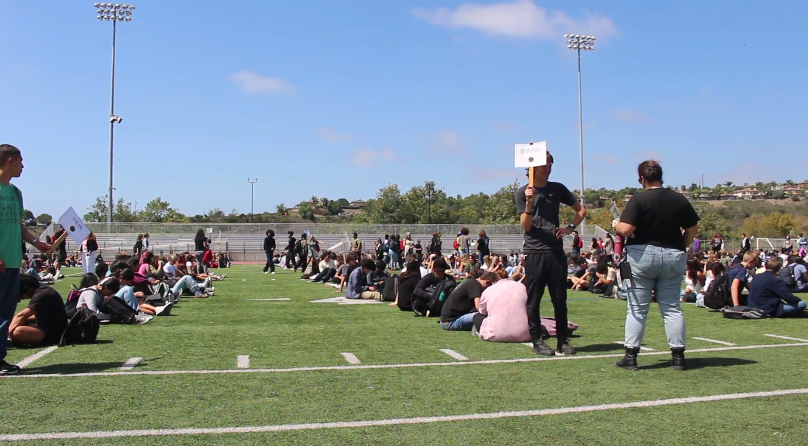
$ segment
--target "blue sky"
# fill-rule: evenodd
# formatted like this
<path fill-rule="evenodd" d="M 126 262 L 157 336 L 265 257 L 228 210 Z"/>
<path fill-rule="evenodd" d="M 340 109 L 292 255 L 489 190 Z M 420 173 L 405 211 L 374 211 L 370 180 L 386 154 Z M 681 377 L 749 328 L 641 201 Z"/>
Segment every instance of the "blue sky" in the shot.
<path fill-rule="evenodd" d="M 583 53 L 586 186 L 617 188 L 636 185 L 635 164 L 648 156 L 662 160 L 668 185 L 691 184 L 703 173 L 709 186 L 721 181 L 748 182 L 808 178 L 803 136 L 808 89 L 801 77 L 808 67 L 800 33 L 808 3 L 794 0 L 762 3 L 713 0 L 709 2 L 547 1 L 362 0 L 256 1 L 138 1 L 132 21 L 119 24 L 115 112 L 124 119 L 116 128 L 116 194 L 141 207 L 158 195 L 189 215 L 216 207 L 250 212 L 249 178 L 257 177 L 255 210 L 274 210 L 278 202 L 290 206 L 313 195 L 370 199 L 384 184 L 397 183 L 403 190 L 431 179 L 450 194 L 491 193 L 522 173 L 513 167 L 513 144 L 545 139 L 556 160 L 553 178 L 577 189 L 579 181 L 576 59 L 561 37 L 565 32 L 597 35 L 596 51 Z M 27 170 L 19 181 L 30 210 L 58 215 L 70 204 L 82 213 L 108 186 L 108 129 L 111 23 L 96 21 L 92 1 L 0 2 L 0 140 L 22 148 Z"/>

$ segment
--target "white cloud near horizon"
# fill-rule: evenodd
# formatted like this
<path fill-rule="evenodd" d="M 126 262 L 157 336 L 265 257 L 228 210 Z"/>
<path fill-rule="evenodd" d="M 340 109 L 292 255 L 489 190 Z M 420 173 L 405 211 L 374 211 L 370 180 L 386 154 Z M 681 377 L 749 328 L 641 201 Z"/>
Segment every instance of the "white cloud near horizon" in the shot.
<path fill-rule="evenodd" d="M 585 12 L 582 17 L 573 18 L 563 11 L 545 9 L 538 6 L 531 0 L 515 0 L 489 4 L 465 3 L 453 9 L 444 7 L 429 9 L 415 7 L 411 9 L 411 14 L 415 17 L 437 26 L 457 29 L 464 28 L 473 29 L 486 34 L 528 39 L 561 39 L 564 34 L 575 33 L 607 37 L 620 33 L 610 18 L 596 14 Z"/>
<path fill-rule="evenodd" d="M 244 93 L 271 94 L 278 94 L 293 95 L 297 89 L 292 84 L 282 79 L 263 76 L 246 70 L 242 70 L 230 76 L 229 80 L 237 85 Z"/>
<path fill-rule="evenodd" d="M 355 150 L 351 155 L 350 160 L 352 165 L 362 167 L 371 167 L 378 161 L 392 161 L 398 159 L 394 150 L 388 148 L 378 151 L 367 149 L 363 149 Z"/>
<path fill-rule="evenodd" d="M 611 114 L 614 119 L 618 121 L 626 123 L 639 122 L 646 122 L 650 121 L 650 117 L 642 113 L 634 111 L 630 109 L 626 108 L 619 109 L 613 110 Z"/>
<path fill-rule="evenodd" d="M 440 149 L 451 152 L 460 153 L 465 153 L 468 151 L 463 146 L 465 140 L 457 131 L 448 130 L 432 134 L 431 136 L 438 149 Z"/>
<path fill-rule="evenodd" d="M 344 141 L 352 140 L 354 138 L 349 135 L 340 133 L 333 129 L 325 127 L 319 127 L 317 130 L 317 134 L 322 138 L 327 141 L 333 143 Z"/>

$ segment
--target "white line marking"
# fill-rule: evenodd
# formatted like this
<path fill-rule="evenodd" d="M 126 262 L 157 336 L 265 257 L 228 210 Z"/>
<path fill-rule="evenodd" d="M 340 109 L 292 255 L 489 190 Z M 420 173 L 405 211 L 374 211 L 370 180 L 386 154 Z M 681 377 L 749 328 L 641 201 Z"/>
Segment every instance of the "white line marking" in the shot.
<path fill-rule="evenodd" d="M 403 418 L 357 421 L 254 426 L 211 428 L 192 428 L 80 432 L 66 432 L 0 435 L 0 441 L 22 441 L 89 438 L 97 439 L 102 438 L 223 434 L 235 434 L 298 431 L 328 429 L 363 428 L 383 426 L 425 424 L 447 422 L 545 416 L 625 409 L 642 408 L 733 400 L 808 394 L 808 388 L 761 392 L 755 392 L 654 400 L 548 409 L 441 416 Z"/>
<path fill-rule="evenodd" d="M 453 350 L 449 349 L 440 349 L 440 351 L 449 356 L 459 361 L 466 361 L 469 359 Z"/>
<path fill-rule="evenodd" d="M 342 355 L 346 360 L 348 363 L 353 364 L 361 364 L 361 362 L 358 358 L 358 357 L 351 353 L 345 352 L 342 353 Z"/>
<path fill-rule="evenodd" d="M 653 352 L 656 350 L 654 349 L 642 346 L 639 346 L 640 350 L 643 351 Z M 614 341 L 615 344 L 624 345 L 624 341 Z"/>
<path fill-rule="evenodd" d="M 237 367 L 240 369 L 249 369 L 250 365 L 250 356 L 248 355 L 239 355 L 237 358 Z"/>
<path fill-rule="evenodd" d="M 699 340 L 707 342 L 715 343 L 723 345 L 732 346 L 736 345 L 736 344 L 729 342 L 711 339 L 707 338 L 699 337 L 692 337 L 692 339 Z"/>
<path fill-rule="evenodd" d="M 808 339 L 803 339 L 785 336 L 770 334 L 764 334 L 764 336 L 782 339 L 803 342 L 808 343 Z"/>
<path fill-rule="evenodd" d="M 289 301 L 292 299 L 288 298 L 267 298 L 263 299 L 245 299 L 248 301 Z"/>
<path fill-rule="evenodd" d="M 334 371 L 376 369 L 412 368 L 451 366 L 502 364 L 530 362 L 578 360 L 614 358 L 624 357 L 623 353 L 618 354 L 558 356 L 470 361 L 460 362 L 413 363 L 407 364 L 367 364 L 352 366 L 315 366 L 288 368 L 264 369 L 230 369 L 208 370 L 147 370 L 124 372 L 98 372 L 63 374 L 23 374 L 6 376 L 1 379 L 40 378 L 60 378 L 106 376 L 137 376 L 146 375 L 150 376 L 200 374 L 198 375 L 245 373 L 282 373 L 320 371 Z M 772 348 L 808 347 L 807 343 L 796 343 L 792 344 L 774 344 L 696 349 L 688 350 L 687 354 L 729 351 L 765 349 Z M 666 352 L 650 352 L 643 356 L 667 355 L 671 353 Z"/>
<path fill-rule="evenodd" d="M 20 361 L 16 365 L 22 369 L 25 368 L 34 362 L 48 354 L 54 351 L 59 347 L 56 346 L 52 346 L 44 349 Z"/>
<path fill-rule="evenodd" d="M 141 357 L 133 357 L 131 358 L 130 358 L 125 362 L 123 364 L 120 368 L 120 370 L 126 371 L 127 370 L 131 370 L 139 363 L 144 359 Z"/>

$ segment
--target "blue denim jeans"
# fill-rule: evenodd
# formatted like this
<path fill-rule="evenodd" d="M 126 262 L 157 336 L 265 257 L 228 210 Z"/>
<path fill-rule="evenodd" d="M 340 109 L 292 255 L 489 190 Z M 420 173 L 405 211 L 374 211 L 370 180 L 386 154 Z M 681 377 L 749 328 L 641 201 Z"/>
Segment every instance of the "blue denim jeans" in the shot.
<path fill-rule="evenodd" d="M 646 327 L 648 313 L 653 291 L 661 312 L 670 348 L 683 348 L 685 344 L 685 322 L 680 306 L 679 297 L 686 267 L 686 255 L 684 251 L 645 245 L 631 245 L 626 248 L 627 257 L 632 271 L 627 302 L 627 317 L 625 327 L 625 347 L 637 348 L 641 345 Z"/>
<path fill-rule="evenodd" d="M 19 292 L 20 268 L 6 268 L 4 273 L 0 273 L 0 360 L 4 360 L 7 353 L 7 342 L 9 327 L 19 301 Z"/>
<path fill-rule="evenodd" d="M 446 323 L 442 322 L 440 323 L 441 327 L 445 330 L 454 331 L 471 331 L 473 324 L 473 318 L 476 313 L 477 312 L 473 312 L 462 316 L 451 322 Z"/>
<path fill-rule="evenodd" d="M 794 316 L 795 315 L 806 310 L 806 301 L 800 301 L 797 305 L 783 304 L 782 309 L 782 317 Z"/>
<path fill-rule="evenodd" d="M 185 288 L 186 289 L 196 295 L 200 290 L 201 285 L 197 283 L 193 276 L 187 275 L 181 278 L 175 285 L 172 290 L 172 293 L 176 296 L 180 296 Z"/>

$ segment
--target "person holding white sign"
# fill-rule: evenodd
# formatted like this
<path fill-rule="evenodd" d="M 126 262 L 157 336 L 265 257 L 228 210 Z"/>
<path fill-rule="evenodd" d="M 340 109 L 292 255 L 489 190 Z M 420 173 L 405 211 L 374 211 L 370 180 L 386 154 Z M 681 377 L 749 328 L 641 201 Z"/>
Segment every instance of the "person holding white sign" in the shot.
<path fill-rule="evenodd" d="M 9 327 L 19 300 L 20 278 L 20 268 L 23 256 L 23 240 L 31 244 L 43 253 L 51 249 L 51 245 L 36 239 L 25 227 L 22 222 L 24 207 L 22 195 L 19 189 L 10 182 L 12 178 L 19 178 L 23 170 L 23 159 L 19 149 L 9 144 L 0 144 L 0 376 L 19 373 L 20 368 L 5 361 L 7 350 Z"/>
<path fill-rule="evenodd" d="M 533 344 L 533 351 L 540 355 L 554 356 L 557 352 L 562 355 L 575 354 L 575 350 L 568 342 L 567 288 L 566 284 L 567 278 L 566 258 L 563 249 L 563 237 L 570 234 L 585 218 L 586 210 L 567 187 L 560 183 L 548 181 L 554 164 L 552 155 L 546 151 L 546 162 L 542 165 L 529 167 L 530 184 L 520 187 L 515 194 L 516 203 L 521 225 L 524 231 L 525 279 L 528 294 L 527 307 L 529 330 Z M 549 334 L 541 324 L 540 303 L 546 287 L 549 291 L 553 305 L 557 328 L 557 351 L 548 346 L 544 340 Z M 559 222 L 560 203 L 569 206 L 577 213 L 572 222 L 562 227 Z"/>

